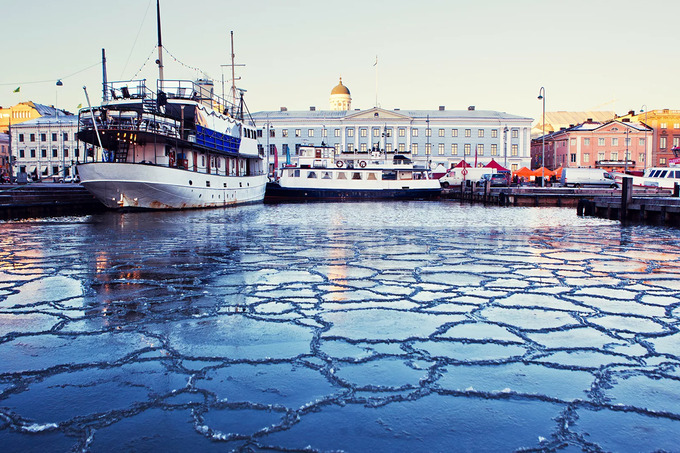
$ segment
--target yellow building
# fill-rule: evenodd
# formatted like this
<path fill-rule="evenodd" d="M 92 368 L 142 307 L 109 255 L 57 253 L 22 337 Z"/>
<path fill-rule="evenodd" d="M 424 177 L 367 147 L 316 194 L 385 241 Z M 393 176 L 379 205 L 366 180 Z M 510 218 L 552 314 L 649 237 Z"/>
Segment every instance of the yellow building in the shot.
<path fill-rule="evenodd" d="M 632 110 L 626 115 L 620 118 L 630 118 L 632 122 L 640 122 L 645 124 L 653 129 L 650 139 L 652 140 L 652 151 L 651 162 L 646 163 L 646 167 L 651 166 L 667 166 L 670 159 L 675 157 L 674 147 L 680 155 L 680 110 L 664 109 L 658 109 L 645 112 L 636 113 Z"/>
<path fill-rule="evenodd" d="M 8 108 L 0 108 L 0 133 L 7 133 L 9 129 L 10 125 L 14 125 L 26 121 L 50 115 L 54 116 L 55 112 L 54 107 L 37 104 L 30 101 L 28 102 L 23 102 Z"/>

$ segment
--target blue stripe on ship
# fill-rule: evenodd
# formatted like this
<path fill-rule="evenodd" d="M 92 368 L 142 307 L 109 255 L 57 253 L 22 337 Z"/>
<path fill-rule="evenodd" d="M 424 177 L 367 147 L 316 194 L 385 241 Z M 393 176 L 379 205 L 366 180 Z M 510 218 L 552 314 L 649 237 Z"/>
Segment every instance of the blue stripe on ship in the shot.
<path fill-rule="evenodd" d="M 199 125 L 197 125 L 196 142 L 198 145 L 224 152 L 231 153 L 238 153 L 241 139 L 209 129 Z"/>

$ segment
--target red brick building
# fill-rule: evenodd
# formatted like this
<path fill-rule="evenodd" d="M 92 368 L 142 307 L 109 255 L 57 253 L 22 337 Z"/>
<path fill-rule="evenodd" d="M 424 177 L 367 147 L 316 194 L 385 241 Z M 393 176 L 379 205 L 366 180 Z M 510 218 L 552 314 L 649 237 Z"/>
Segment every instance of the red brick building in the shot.
<path fill-rule="evenodd" d="M 543 137 L 539 137 L 533 140 L 531 146 L 532 168 L 538 168 L 544 165 L 551 170 L 560 167 L 570 167 L 599 168 L 618 171 L 631 170 L 637 170 L 642 171 L 647 165 L 652 153 L 652 144 L 653 130 L 643 124 L 627 120 L 615 120 L 604 123 L 592 121 L 587 121 L 581 124 L 545 135 L 545 161 L 543 161 Z"/>

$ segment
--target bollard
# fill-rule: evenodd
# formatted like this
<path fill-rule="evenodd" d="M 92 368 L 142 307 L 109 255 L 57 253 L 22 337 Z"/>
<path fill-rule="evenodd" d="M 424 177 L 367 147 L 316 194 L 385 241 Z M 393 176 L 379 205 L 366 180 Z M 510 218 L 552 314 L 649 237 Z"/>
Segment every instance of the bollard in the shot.
<path fill-rule="evenodd" d="M 632 202 L 632 181 L 633 181 L 631 177 L 622 177 L 622 184 L 621 207 L 619 216 L 621 221 L 625 220 L 627 217 L 627 209 L 628 205 Z"/>

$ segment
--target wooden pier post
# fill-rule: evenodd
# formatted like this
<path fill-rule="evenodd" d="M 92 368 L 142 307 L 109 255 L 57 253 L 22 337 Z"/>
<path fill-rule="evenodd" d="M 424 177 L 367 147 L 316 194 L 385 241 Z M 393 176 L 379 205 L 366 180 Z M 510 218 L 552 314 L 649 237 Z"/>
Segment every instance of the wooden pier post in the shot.
<path fill-rule="evenodd" d="M 623 177 L 622 180 L 622 184 L 621 207 L 619 216 L 619 220 L 624 221 L 627 217 L 627 210 L 628 206 L 632 201 L 632 177 Z"/>

